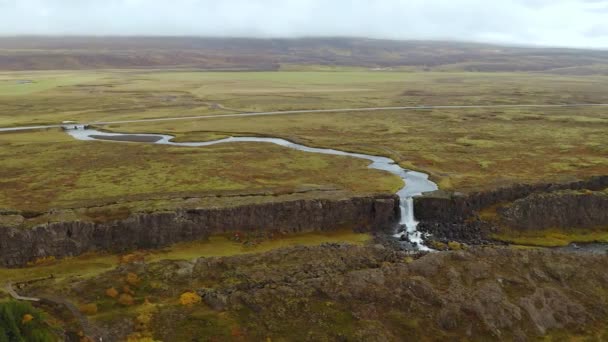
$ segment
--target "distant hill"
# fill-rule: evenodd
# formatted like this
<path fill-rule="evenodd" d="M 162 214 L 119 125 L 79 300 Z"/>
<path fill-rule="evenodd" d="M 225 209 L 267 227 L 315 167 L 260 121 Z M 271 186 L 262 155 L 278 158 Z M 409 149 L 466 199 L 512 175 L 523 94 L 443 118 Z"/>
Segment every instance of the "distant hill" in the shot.
<path fill-rule="evenodd" d="M 553 70 L 570 74 L 608 73 L 608 51 L 544 48 L 511 47 L 483 44 L 450 42 L 398 41 L 350 38 L 262 39 L 227 38 L 162 37 L 0 37 L 0 70 L 98 69 L 105 68 L 191 68 L 218 70 L 275 70 L 287 66 L 339 66 L 373 68 L 412 68 L 424 70 L 454 70 L 491 72 L 508 71 L 548 72 Z"/>

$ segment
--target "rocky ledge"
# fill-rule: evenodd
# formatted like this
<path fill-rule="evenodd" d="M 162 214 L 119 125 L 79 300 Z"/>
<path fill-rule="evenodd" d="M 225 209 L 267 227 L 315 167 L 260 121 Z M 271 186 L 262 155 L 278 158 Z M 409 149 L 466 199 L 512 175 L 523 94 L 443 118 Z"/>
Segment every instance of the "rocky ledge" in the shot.
<path fill-rule="evenodd" d="M 178 211 L 134 214 L 125 219 L 104 223 L 85 222 L 79 221 L 42 224 L 30 229 L 7 227 L 0 227 L 0 265 L 11 267 L 21 266 L 34 259 L 52 256 L 57 257 L 75 256 L 90 251 L 104 251 L 119 252 L 136 249 L 160 248 L 177 242 L 189 241 L 206 238 L 211 235 L 233 232 L 276 231 L 291 233 L 299 232 L 324 231 L 347 228 L 363 231 L 383 230 L 391 226 L 397 221 L 399 214 L 399 197 L 391 195 L 379 195 L 338 200 L 305 200 L 249 205 L 227 208 L 208 208 Z"/>

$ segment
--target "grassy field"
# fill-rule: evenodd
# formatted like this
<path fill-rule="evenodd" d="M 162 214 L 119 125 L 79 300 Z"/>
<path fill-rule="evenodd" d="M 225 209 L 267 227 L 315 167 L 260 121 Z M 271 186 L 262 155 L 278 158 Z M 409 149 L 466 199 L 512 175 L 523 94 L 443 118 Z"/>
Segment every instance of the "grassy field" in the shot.
<path fill-rule="evenodd" d="M 225 113 L 237 111 L 253 111 L 410 105 L 491 104 L 608 102 L 608 78 L 601 76 L 564 76 L 516 73 L 397 72 L 343 71 L 210 73 L 186 71 L 9 72 L 0 74 L 0 125 L 5 126 L 75 120 L 82 122 Z M 332 147 L 392 156 L 404 166 L 427 171 L 447 190 L 472 191 L 520 182 L 557 181 L 608 173 L 607 145 L 608 113 L 604 108 L 518 109 L 474 109 L 307 115 L 276 117 L 235 118 L 116 126 L 109 129 L 134 132 L 173 132 L 185 140 L 235 134 L 259 134 L 279 136 L 313 145 Z M 225 190 L 224 184 L 217 184 L 210 189 Z M 35 83 L 18 83 L 28 79 Z"/>
<path fill-rule="evenodd" d="M 354 194 L 393 193 L 403 186 L 401 179 L 388 173 L 366 168 L 369 162 L 353 158 L 329 156 L 300 152 L 270 144 L 230 144 L 199 148 L 189 148 L 129 143 L 77 141 L 59 130 L 40 132 L 0 134 L 0 157 L 2 164 L 0 171 L 0 208 L 24 211 L 41 211 L 109 205 L 132 207 L 137 205 L 149 209 L 163 201 L 196 197 L 210 197 L 217 206 L 225 202 L 254 202 L 267 197 L 277 200 L 276 196 L 300 194 L 300 197 L 324 197 L 337 194 L 348 197 Z M 239 200 L 235 197 L 251 196 Z"/>
<path fill-rule="evenodd" d="M 117 131 L 140 132 L 168 132 L 177 136 L 180 141 L 205 139 L 205 132 L 221 132 L 240 135 L 255 134 L 278 136 L 305 144 L 388 156 L 398 161 L 403 167 L 421 170 L 429 173 L 442 189 L 467 192 L 488 189 L 525 182 L 529 183 L 571 180 L 608 173 L 608 113 L 604 108 L 589 109 L 513 110 L 451 110 L 326 114 L 310 114 L 293 116 L 213 119 L 188 122 L 173 122 L 115 126 L 109 128 Z"/>
<path fill-rule="evenodd" d="M 544 247 L 560 247 L 567 246 L 572 243 L 608 243 L 608 229 L 582 229 L 578 228 L 573 230 L 555 229 L 549 229 L 537 231 L 529 231 L 511 230 L 505 229 L 498 233 L 491 235 L 494 239 L 517 245 Z"/>
<path fill-rule="evenodd" d="M 97 71 L 0 72 L 0 126 L 60 122 L 67 119 L 85 122 L 205 114 L 222 114 L 226 112 L 409 105 L 490 104 L 608 102 L 608 78 L 600 76 L 567 76 L 515 73 L 321 71 L 299 72 L 208 72 L 137 70 Z M 602 108 L 518 109 L 458 109 L 293 115 L 277 117 L 227 118 L 114 126 L 108 129 L 132 132 L 169 132 L 184 140 L 211 139 L 224 136 L 253 134 L 279 136 L 307 144 L 390 156 L 406 167 L 426 171 L 446 190 L 473 191 L 522 182 L 561 181 L 608 173 L 608 112 Z M 354 192 L 387 191 L 397 188 L 395 180 L 374 182 L 378 173 L 365 169 L 361 162 L 301 154 L 269 146 L 217 146 L 204 153 L 190 150 L 128 145 L 117 155 L 113 145 L 70 142 L 58 133 L 28 135 L 2 134 L 0 151 L 7 167 L 3 168 L 3 190 L 0 196 L 0 206 L 41 208 L 102 201 L 109 197 L 141 200 L 143 195 L 155 198 L 197 192 L 206 194 L 251 191 L 288 193 L 294 189 L 340 188 Z M 361 172 L 345 172 L 342 163 L 357 165 Z M 244 167 L 234 168 L 236 161 L 244 161 Z M 94 164 L 85 156 L 96 156 Z M 193 179 L 193 174 L 206 175 Z M 62 186 L 66 191 L 53 191 Z M 34 83 L 19 83 L 29 79 Z"/>
<path fill-rule="evenodd" d="M 228 112 L 336 108 L 351 108 L 385 106 L 473 104 L 509 104 L 532 103 L 550 104 L 592 102 L 608 102 L 608 78 L 600 76 L 564 76 L 516 73 L 411 72 L 362 71 L 258 72 L 246 72 L 142 71 L 107 71 L 94 71 L 0 72 L 0 126 L 53 123 L 69 120 L 85 122 L 209 114 L 220 114 Z"/>

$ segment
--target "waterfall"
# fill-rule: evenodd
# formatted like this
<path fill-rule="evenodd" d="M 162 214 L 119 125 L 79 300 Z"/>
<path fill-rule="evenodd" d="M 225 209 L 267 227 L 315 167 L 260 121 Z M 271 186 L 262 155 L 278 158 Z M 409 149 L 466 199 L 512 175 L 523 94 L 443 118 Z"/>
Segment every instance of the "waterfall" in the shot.
<path fill-rule="evenodd" d="M 402 232 L 395 235 L 395 237 L 402 239 L 403 236 L 407 236 L 408 240 L 416 247 L 421 250 L 430 250 L 423 243 L 422 235 L 417 229 L 418 222 L 416 221 L 414 211 L 414 201 L 413 197 L 405 197 L 401 198 L 400 207 L 401 215 L 400 224 L 405 227 L 405 231 Z"/>

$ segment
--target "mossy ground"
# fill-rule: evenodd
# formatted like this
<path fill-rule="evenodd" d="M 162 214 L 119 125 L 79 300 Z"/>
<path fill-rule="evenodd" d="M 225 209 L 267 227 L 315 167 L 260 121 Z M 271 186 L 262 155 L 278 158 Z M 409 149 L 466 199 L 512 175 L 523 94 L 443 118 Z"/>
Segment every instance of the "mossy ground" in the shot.
<path fill-rule="evenodd" d="M 136 255 L 149 262 L 164 260 L 189 260 L 201 257 L 216 257 L 265 252 L 273 249 L 297 245 L 312 246 L 328 243 L 335 243 L 344 242 L 356 245 L 362 245 L 371 240 L 371 235 L 363 233 L 357 233 L 347 230 L 334 231 L 336 232 L 298 234 L 282 236 L 267 240 L 259 241 L 251 245 L 247 245 L 230 240 L 228 236 L 212 236 L 208 241 L 199 241 L 176 244 L 160 250 L 136 252 Z M 48 264 L 16 269 L 0 268 L 0 279 L 14 281 L 14 282 L 47 277 L 51 274 L 58 279 L 73 277 L 84 279 L 92 277 L 115 268 L 121 261 L 121 257 L 116 255 L 91 253 L 85 255 L 53 261 Z"/>
<path fill-rule="evenodd" d="M 494 239 L 516 245 L 544 247 L 561 247 L 566 246 L 572 243 L 608 243 L 608 227 L 603 228 L 589 229 L 575 228 L 577 229 L 547 229 L 535 231 L 527 231 L 504 229 L 500 232 L 490 236 Z"/>
<path fill-rule="evenodd" d="M 348 195 L 396 192 L 404 184 L 399 177 L 380 171 L 367 169 L 368 161 L 353 158 L 322 155 L 296 151 L 271 144 L 257 144 L 239 143 L 197 148 L 173 147 L 131 143 L 77 141 L 57 130 L 40 132 L 0 134 L 0 157 L 2 164 L 0 171 L 0 207 L 8 210 L 44 212 L 53 209 L 85 208 L 114 205 L 113 212 L 127 212 L 135 207 L 156 208 L 155 202 L 166 200 L 202 197 L 249 197 L 249 203 L 266 196 L 270 197 L 300 193 L 302 198 L 306 198 L 308 192 L 320 197 L 325 193 L 339 192 Z M 77 216 L 90 216 L 93 220 L 113 216 L 100 208 L 93 208 L 83 213 L 79 212 Z"/>

